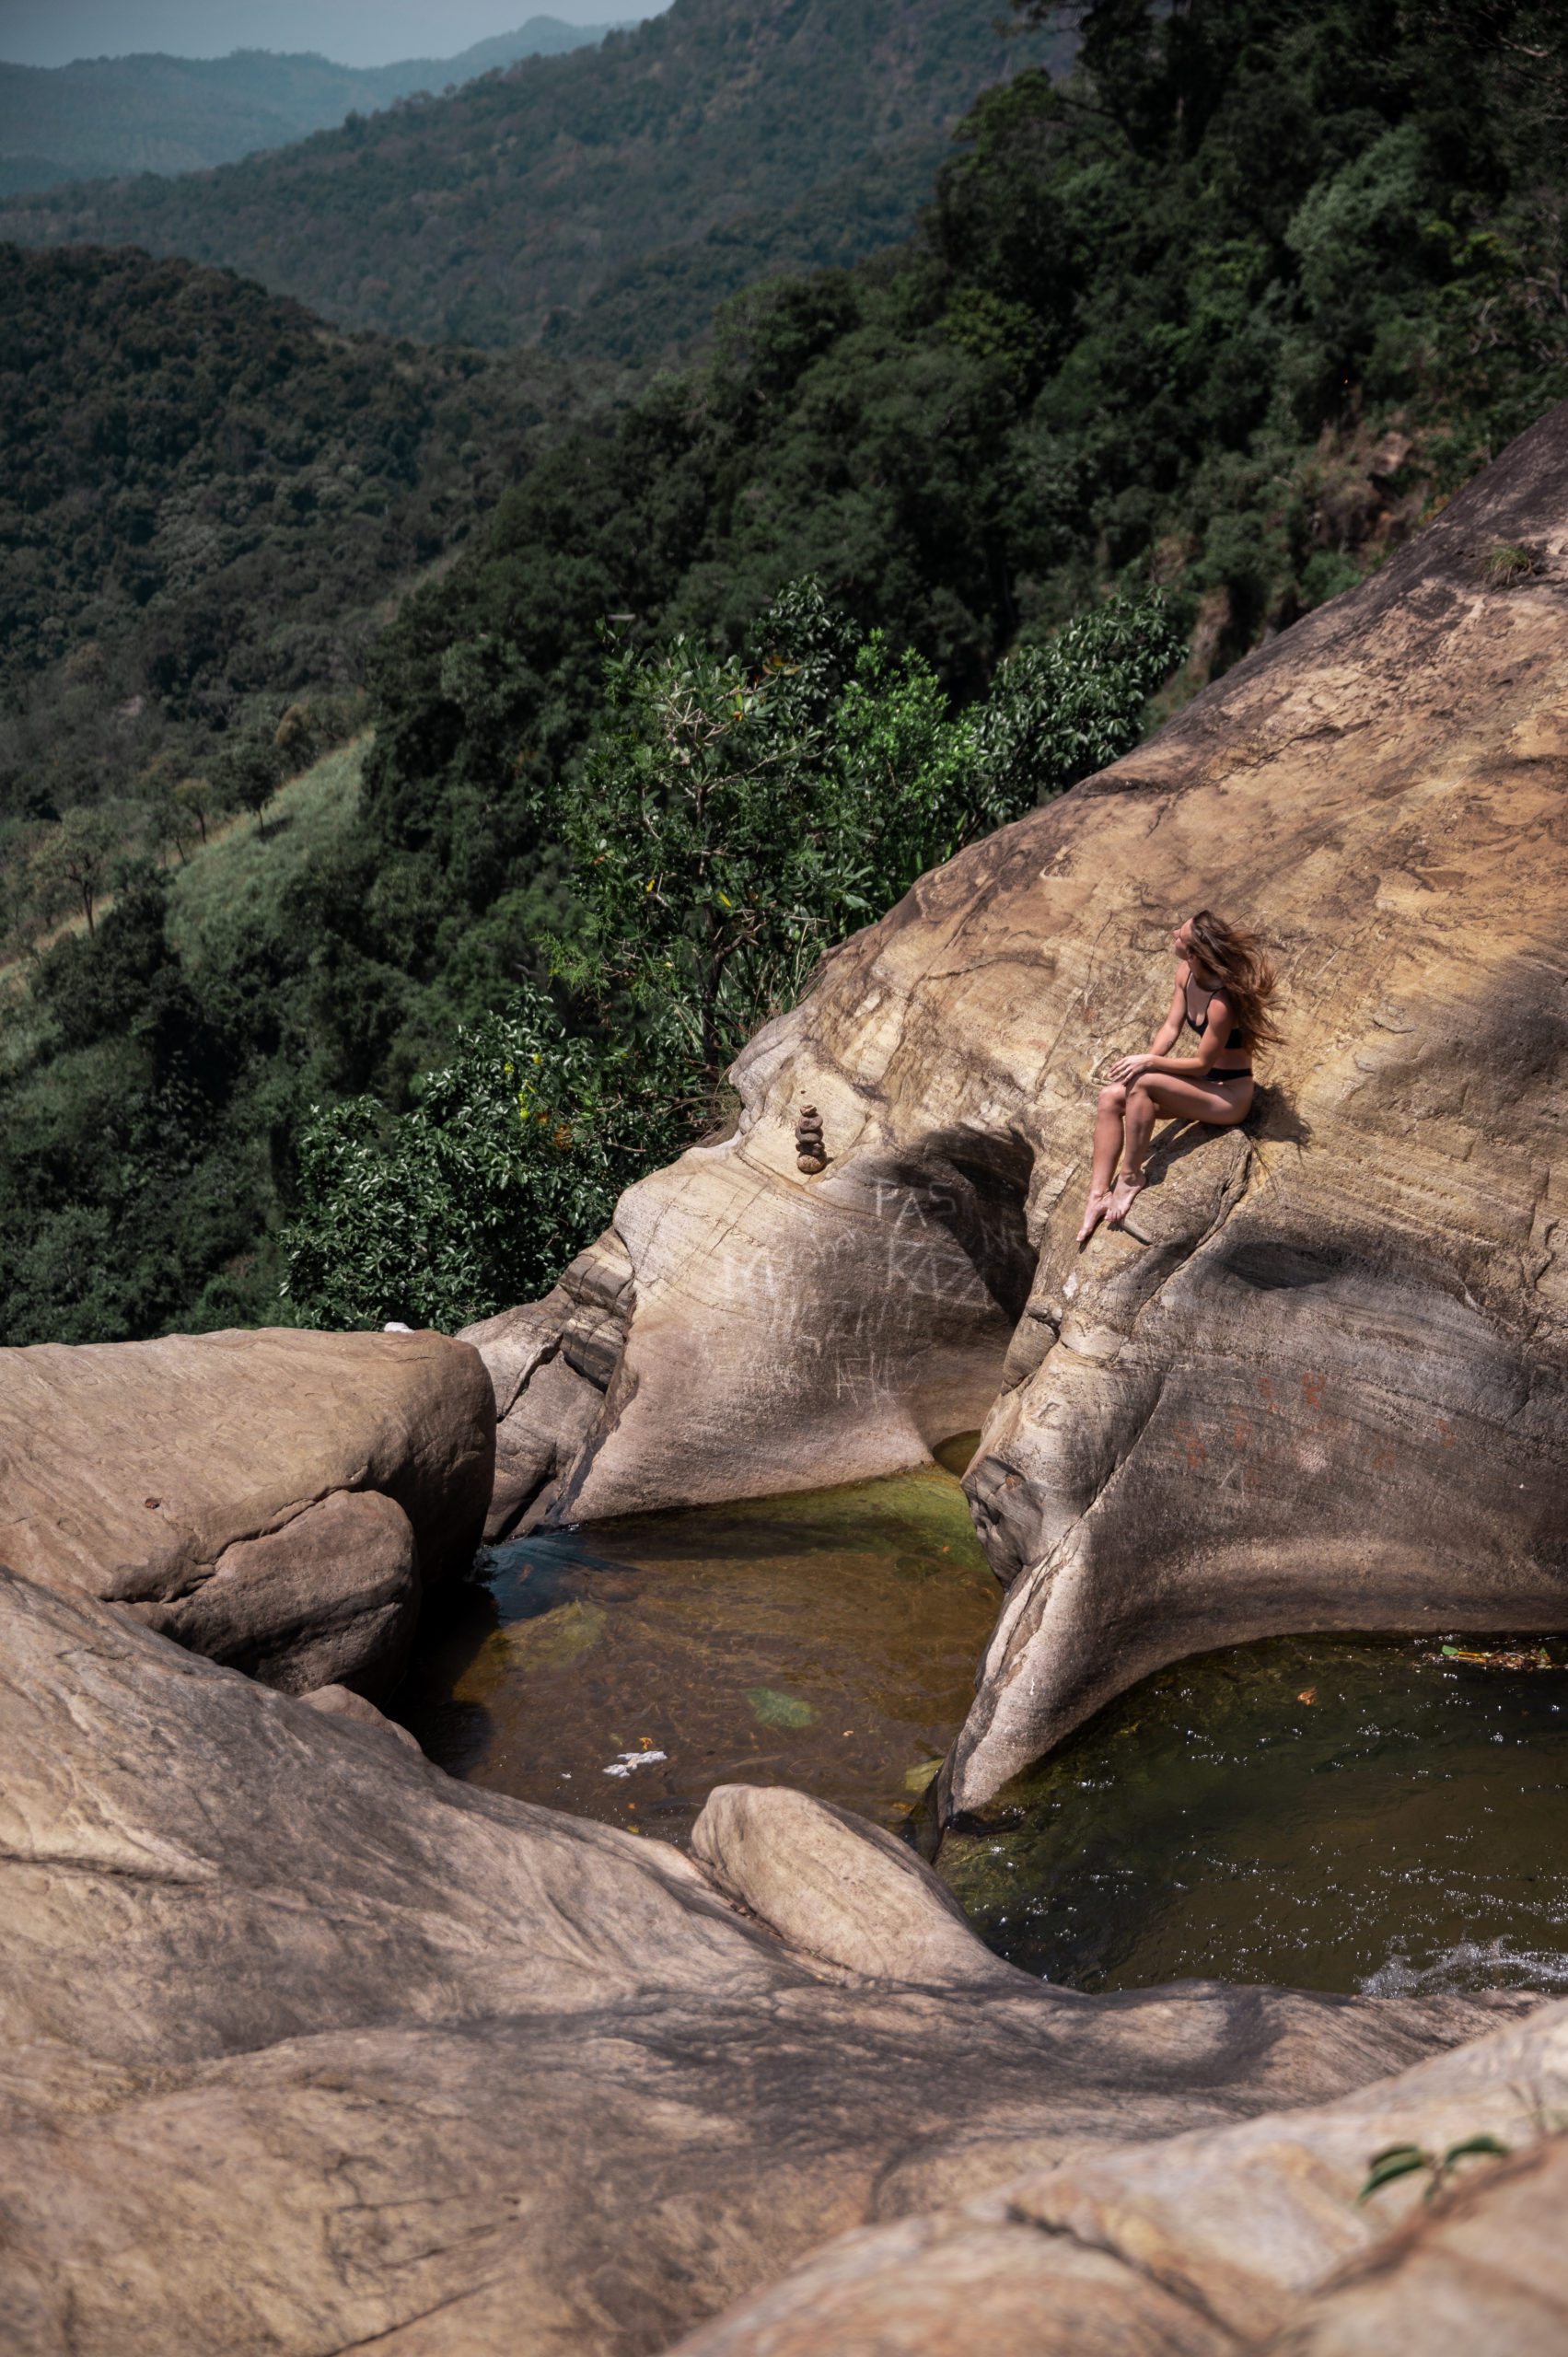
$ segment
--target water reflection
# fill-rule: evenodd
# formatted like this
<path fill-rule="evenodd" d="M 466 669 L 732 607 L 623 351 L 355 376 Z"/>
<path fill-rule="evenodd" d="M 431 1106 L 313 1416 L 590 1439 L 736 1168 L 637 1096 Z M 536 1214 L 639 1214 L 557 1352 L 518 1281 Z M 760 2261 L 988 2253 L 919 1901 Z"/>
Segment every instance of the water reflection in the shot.
<path fill-rule="evenodd" d="M 398 1712 L 440 1764 L 483 1785 L 598 1818 L 682 1840 L 713 1785 L 732 1781 L 790 1783 L 891 1825 L 907 1817 L 969 1709 L 976 1664 L 994 1623 L 1000 1592 L 976 1540 L 956 1478 L 973 1445 L 970 1436 L 942 1451 L 947 1466 L 833 1491 L 644 1517 L 535 1537 L 494 1550 L 485 1585 L 473 1590 L 402 1696 Z"/>
<path fill-rule="evenodd" d="M 1406 1989 L 1568 1985 L 1568 1672 L 1560 1667 L 1499 1669 L 1442 1655 L 1432 1641 L 1284 1640 L 1216 1654 L 1159 1674 L 1113 1705 L 1012 1791 L 986 1826 L 948 1835 L 939 1866 L 989 1944 L 1028 1969 L 1086 1991 L 1117 1990 L 1195 1975 L 1395 1994 Z"/>

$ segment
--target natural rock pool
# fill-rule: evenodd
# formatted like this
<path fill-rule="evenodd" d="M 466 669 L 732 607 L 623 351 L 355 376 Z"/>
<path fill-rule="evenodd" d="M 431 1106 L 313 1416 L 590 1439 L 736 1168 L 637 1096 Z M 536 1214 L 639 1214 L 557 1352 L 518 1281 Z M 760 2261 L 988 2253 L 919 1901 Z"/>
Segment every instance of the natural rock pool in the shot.
<path fill-rule="evenodd" d="M 530 1538 L 492 1550 L 487 1584 L 474 1588 L 400 1699 L 398 1713 L 440 1765 L 486 1786 L 585 1816 L 682 1840 L 714 1785 L 739 1781 L 784 1782 L 853 1808 L 884 1826 L 901 1823 L 930 1780 L 971 1701 L 975 1664 L 994 1622 L 999 1596 L 953 1471 L 933 1469 L 846 1488 L 634 1518 Z M 942 1452 L 961 1469 L 977 1434 Z"/>
<path fill-rule="evenodd" d="M 1214 1654 L 1160 1673 L 1099 1714 L 987 1816 L 947 1835 L 938 1866 L 991 1945 L 1027 1969 L 1085 1991 L 1111 1991 L 1199 1975 L 1342 1991 L 1568 1985 L 1568 1673 L 1561 1643 L 1531 1650 L 1539 1666 L 1504 1668 L 1444 1654 L 1437 1640 L 1279 1640 Z M 969 1456 L 969 1438 L 942 1452 L 949 1467 L 818 1493 L 647 1516 L 503 1545 L 401 1698 L 399 1712 L 434 1759 L 455 1773 L 511 1794 L 680 1841 L 715 1783 L 784 1782 L 894 1827 L 908 1822 L 963 1718 L 1000 1598 L 953 1475 Z"/>
<path fill-rule="evenodd" d="M 1568 1986 L 1568 1669 L 1504 1669 L 1444 1655 L 1439 1640 L 1273 1640 L 1202 1656 L 1157 1674 L 1109 1707 L 1017 1785 L 984 1829 L 948 1834 L 940 1868 L 988 1944 L 1026 1968 L 1085 1991 L 1114 1991 L 1197 1975 L 1390 1995 L 1419 1990 Z M 1529 1651 L 1562 1659 L 1560 1643 Z"/>

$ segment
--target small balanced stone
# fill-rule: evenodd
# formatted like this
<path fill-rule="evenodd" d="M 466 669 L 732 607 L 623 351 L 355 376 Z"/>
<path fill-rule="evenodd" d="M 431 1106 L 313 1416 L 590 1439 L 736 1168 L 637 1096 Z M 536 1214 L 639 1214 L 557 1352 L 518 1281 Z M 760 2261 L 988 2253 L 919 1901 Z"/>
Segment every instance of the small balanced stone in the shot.
<path fill-rule="evenodd" d="M 814 1153 L 800 1153 L 797 1156 L 797 1168 L 803 1173 L 808 1175 L 818 1175 L 826 1168 L 826 1158 L 822 1155 Z"/>

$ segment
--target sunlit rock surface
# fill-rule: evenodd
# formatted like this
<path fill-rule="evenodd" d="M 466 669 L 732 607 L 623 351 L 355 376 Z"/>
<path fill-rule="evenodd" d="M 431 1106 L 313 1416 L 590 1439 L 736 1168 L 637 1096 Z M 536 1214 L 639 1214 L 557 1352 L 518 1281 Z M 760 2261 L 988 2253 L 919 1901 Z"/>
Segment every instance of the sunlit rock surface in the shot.
<path fill-rule="evenodd" d="M 842 1815 L 782 1796 L 732 1796 L 711 1849 L 729 1882 L 802 1943 L 789 1945 L 671 1848 L 460 1785 L 370 1725 L 331 1715 L 174 1646 L 122 1611 L 4 1573 L 0 1575 L 0 2208 L 5 2223 L 5 2347 L 35 2357 L 192 2357 L 261 2348 L 289 2357 L 368 2346 L 406 2357 L 628 2357 L 662 2349 L 842 2233 L 964 2201 L 1095 2152 L 1336 2097 L 1517 2014 L 1518 2000 L 1384 2003 L 1205 1985 L 1099 2001 L 1051 1991 L 983 1954 L 918 1871 Z"/>
<path fill-rule="evenodd" d="M 885 920 L 839 950 L 801 1007 L 761 1032 L 737 1064 L 739 1128 L 628 1191 L 606 1243 L 543 1310 L 521 1312 L 540 1372 L 508 1381 L 500 1446 L 518 1468 L 499 1520 L 571 1519 L 818 1484 L 894 1469 L 985 1415 L 985 1442 L 967 1484 L 1006 1599 L 976 1705 L 943 1783 L 947 1812 L 978 1807 L 1114 1693 L 1182 1654 L 1280 1631 L 1568 1627 L 1568 1548 L 1562 1508 L 1568 1417 L 1568 406 L 1525 435 L 1372 579 L 1258 651 L 1127 760 L 928 877 Z M 1169 994 L 1171 924 L 1203 903 L 1262 930 L 1283 971 L 1286 1043 L 1243 1132 L 1163 1132 L 1130 1227 L 1075 1250 L 1097 1084 L 1110 1056 L 1146 1044 Z M 805 1098 L 822 1109 L 830 1163 L 818 1178 L 796 1170 L 792 1125 Z"/>
<path fill-rule="evenodd" d="M 711 1793 L 692 1830 L 692 1852 L 716 1888 L 791 1946 L 866 1976 L 923 1983 L 979 1984 L 1018 1991 L 1037 1985 L 980 1944 L 948 1889 L 905 1841 L 842 1809 L 788 1788 L 723 1784 Z"/>
<path fill-rule="evenodd" d="M 680 2345 L 680 2357 L 953 2357 L 981 2348 L 991 2357 L 1365 2357 L 1425 2340 L 1435 2349 L 1552 2357 L 1568 2344 L 1568 2262 L 1562 2247 L 1562 2203 L 1568 2186 L 1568 2006 L 1558 2005 L 1339 2102 L 1101 2154 L 1083 2154 L 972 2202 L 840 2239 L 797 2271 Z M 1368 2194 L 1373 2156 L 1401 2144 L 1423 2163 Z"/>
<path fill-rule="evenodd" d="M 478 1540 L 492 1483 L 494 1409 L 484 1369 L 471 1350 L 439 1337 L 271 1331 L 165 1338 L 147 1342 L 0 1351 L 0 1563 L 53 1588 L 114 1601 L 188 1647 L 296 1693 L 344 1681 L 377 1693 L 396 1682 L 424 1590 L 466 1571 Z"/>

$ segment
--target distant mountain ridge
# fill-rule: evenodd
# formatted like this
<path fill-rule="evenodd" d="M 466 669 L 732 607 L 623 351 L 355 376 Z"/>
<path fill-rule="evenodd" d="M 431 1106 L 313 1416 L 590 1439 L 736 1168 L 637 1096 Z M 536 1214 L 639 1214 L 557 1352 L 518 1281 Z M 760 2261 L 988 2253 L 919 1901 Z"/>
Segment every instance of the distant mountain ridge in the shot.
<path fill-rule="evenodd" d="M 611 24 L 581 26 L 538 15 L 507 34 L 489 38 L 447 59 L 413 58 L 373 69 L 341 65 L 321 55 L 240 49 L 221 59 L 189 59 L 159 53 L 103 57 L 48 68 L 0 63 L 0 194 L 15 194 L 85 179 L 145 172 L 170 174 L 208 168 L 291 143 L 342 122 L 350 112 L 378 110 L 417 92 L 440 90 L 537 54 L 559 54 L 600 41 Z"/>
<path fill-rule="evenodd" d="M 545 339 L 635 363 L 677 354 L 734 286 L 778 269 L 851 262 L 909 234 L 951 133 L 982 90 L 1028 65 L 1064 65 L 1073 43 L 1065 31 L 1008 31 L 981 0 L 676 0 L 667 12 L 566 56 L 535 57 L 426 104 L 409 103 L 200 177 L 75 186 L 0 208 L 0 234 L 28 244 L 126 243 L 237 269 L 347 327 L 498 348 Z"/>

